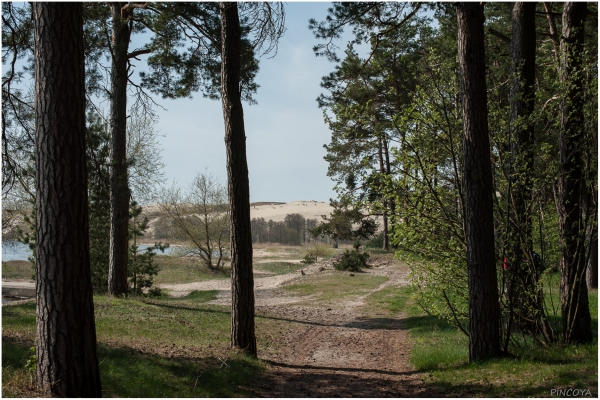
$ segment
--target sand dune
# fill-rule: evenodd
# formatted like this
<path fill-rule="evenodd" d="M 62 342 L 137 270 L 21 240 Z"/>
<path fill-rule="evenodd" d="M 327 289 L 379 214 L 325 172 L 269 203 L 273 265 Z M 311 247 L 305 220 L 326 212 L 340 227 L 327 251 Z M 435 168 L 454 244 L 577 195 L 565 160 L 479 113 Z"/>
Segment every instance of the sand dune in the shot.
<path fill-rule="evenodd" d="M 302 215 L 308 219 L 313 219 L 315 218 L 320 221 L 322 220 L 322 215 L 328 215 L 334 210 L 328 203 L 313 201 L 295 201 L 290 203 L 280 204 L 256 205 L 251 207 L 251 218 L 263 218 L 267 221 L 272 220 L 276 222 L 285 220 L 285 215 L 297 213 Z"/>

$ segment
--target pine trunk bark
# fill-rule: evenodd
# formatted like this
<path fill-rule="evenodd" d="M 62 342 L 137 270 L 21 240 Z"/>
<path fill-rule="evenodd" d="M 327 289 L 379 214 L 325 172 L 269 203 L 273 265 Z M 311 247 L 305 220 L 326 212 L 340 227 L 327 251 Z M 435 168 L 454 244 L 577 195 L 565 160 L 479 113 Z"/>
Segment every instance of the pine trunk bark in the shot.
<path fill-rule="evenodd" d="M 583 221 L 581 207 L 585 189 L 583 179 L 583 165 L 581 144 L 584 142 L 583 83 L 582 63 L 584 34 L 584 21 L 586 10 L 586 3 L 565 2 L 563 11 L 562 32 L 560 47 L 560 70 L 564 93 L 561 105 L 561 132 L 559 140 L 560 156 L 560 165 L 558 181 L 558 202 L 561 245 L 561 300 L 563 339 L 566 343 L 575 342 L 586 343 L 592 341 L 591 320 L 585 276 L 587 261 L 585 254 L 585 227 Z"/>
<path fill-rule="evenodd" d="M 127 168 L 126 142 L 127 106 L 127 85 L 128 81 L 127 70 L 130 31 L 127 20 L 122 18 L 122 7 L 128 3 L 110 3 L 112 18 L 112 61 L 111 84 L 110 123 L 111 136 L 110 151 L 111 164 L 109 168 L 110 190 L 110 245 L 108 287 L 109 294 L 115 296 L 126 296 L 128 289 L 127 275 L 128 253 L 128 245 L 129 195 Z"/>
<path fill-rule="evenodd" d="M 383 213 L 382 211 L 383 227 L 383 243 L 382 248 L 385 252 L 389 250 L 388 222 L 388 202 L 385 198 L 384 189 L 384 185 L 383 182 L 380 186 L 382 201 Z M 380 180 L 386 175 L 386 170 L 384 164 L 384 143 L 380 133 L 378 136 L 378 150 L 380 173 L 381 175 Z"/>
<path fill-rule="evenodd" d="M 595 225 L 591 231 L 591 237 L 589 241 L 589 251 L 587 267 L 586 274 L 586 281 L 588 289 L 598 289 L 598 245 L 597 226 Z"/>
<path fill-rule="evenodd" d="M 536 34 L 535 27 L 535 3 L 512 3 L 512 34 L 510 46 L 511 58 L 511 89 L 510 93 L 511 109 L 510 119 L 511 135 L 511 150 L 509 179 L 508 230 L 509 238 L 507 256 L 510 287 L 509 309 L 511 313 L 516 309 L 517 321 L 522 329 L 533 335 L 541 333 L 546 342 L 554 340 L 544 315 L 543 297 L 536 284 L 540 272 L 536 268 L 532 255 L 533 248 L 531 215 L 532 195 L 532 181 L 531 174 L 534 164 L 533 144 L 534 140 L 534 124 L 529 120 L 534 108 Z M 506 334 L 506 343 L 508 343 L 510 332 L 510 322 Z"/>
<path fill-rule="evenodd" d="M 510 95 L 511 103 L 511 113 L 510 118 L 512 134 L 511 147 L 511 158 L 513 162 L 511 174 L 512 188 L 511 204 L 514 214 L 510 225 L 512 250 L 510 256 L 511 263 L 514 269 L 526 275 L 530 273 L 526 264 L 532 250 L 531 225 L 531 214 L 527 207 L 531 203 L 532 189 L 531 171 L 533 170 L 533 154 L 534 124 L 529 121 L 534 108 L 535 62 L 536 43 L 535 20 L 535 3 L 525 3 L 519 2 L 514 4 L 512 12 L 511 67 L 512 82 Z"/>
<path fill-rule="evenodd" d="M 464 141 L 464 172 L 467 252 L 469 295 L 469 361 L 476 361 L 500 355 L 500 316 L 495 259 L 493 213 L 493 195 L 490 148 L 488 132 L 487 101 L 485 73 L 484 40 L 484 23 L 483 6 L 479 3 L 456 3 L 458 27 L 458 49 L 461 74 Z"/>
<path fill-rule="evenodd" d="M 228 190 L 230 209 L 230 220 L 232 295 L 231 347 L 242 349 L 247 355 L 256 357 L 257 353 L 254 322 L 254 293 L 252 261 L 252 240 L 251 236 L 249 180 L 246 153 L 246 141 L 240 89 L 241 55 L 241 33 L 237 3 L 228 3 L 222 2 L 220 6 L 222 41 L 222 64 L 221 68 L 222 86 L 222 104 L 225 128 L 225 141 L 227 156 Z"/>
<path fill-rule="evenodd" d="M 78 3 L 32 3 L 34 26 L 35 56 L 36 192 L 36 328 L 37 385 L 48 395 L 59 397 L 101 397 L 101 388 L 97 355 L 89 253 L 87 185 L 85 149 L 85 83 L 82 4 Z"/>

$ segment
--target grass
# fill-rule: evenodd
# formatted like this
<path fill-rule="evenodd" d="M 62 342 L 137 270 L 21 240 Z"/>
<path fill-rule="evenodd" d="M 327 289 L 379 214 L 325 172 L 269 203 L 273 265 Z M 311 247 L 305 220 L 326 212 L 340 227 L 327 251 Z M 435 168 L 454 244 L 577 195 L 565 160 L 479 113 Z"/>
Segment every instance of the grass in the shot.
<path fill-rule="evenodd" d="M 29 261 L 15 260 L 10 261 L 2 262 L 2 279 L 11 280 L 32 280 L 34 273 L 34 269 Z"/>
<path fill-rule="evenodd" d="M 260 271 L 264 271 L 270 273 L 264 276 L 271 276 L 285 274 L 297 271 L 306 267 L 306 265 L 302 264 L 286 262 L 282 262 L 272 261 L 274 262 L 258 263 L 254 263 L 254 269 L 256 272 Z"/>
<path fill-rule="evenodd" d="M 195 291 L 185 297 L 176 299 L 152 299 L 140 298 L 118 299 L 101 296 L 94 296 L 99 361 L 104 397 L 254 397 L 252 390 L 265 368 L 261 361 L 248 358 L 230 350 L 230 308 L 225 306 L 206 305 L 205 302 L 217 296 L 215 291 Z M 2 381 L 4 397 L 40 397 L 34 391 L 30 373 L 24 367 L 31 354 L 30 349 L 33 345 L 35 334 L 35 304 L 30 303 L 3 307 L 2 326 Z M 257 343 L 260 352 L 271 352 L 275 336 L 286 334 L 287 324 L 267 317 L 256 317 Z"/>
<path fill-rule="evenodd" d="M 157 255 L 154 259 L 161 269 L 158 274 L 154 279 L 154 284 L 167 284 L 188 283 L 213 279 L 225 279 L 230 277 L 230 267 L 225 267 L 218 271 L 211 271 L 197 259 L 186 257 L 177 257 L 161 255 Z"/>
<path fill-rule="evenodd" d="M 446 322 L 427 315 L 411 300 L 412 289 L 408 287 L 393 288 L 388 287 L 367 297 L 367 308 L 392 315 L 403 311 L 404 325 L 410 332 L 412 341 L 411 362 L 422 374 L 426 383 L 443 395 L 454 397 L 550 397 L 552 389 L 567 388 L 590 389 L 593 396 L 597 396 L 598 357 L 597 334 L 594 343 L 586 345 L 569 345 L 555 344 L 544 348 L 533 345 L 520 349 L 510 349 L 515 356 L 491 360 L 479 363 L 468 363 L 468 337 Z M 597 326 L 597 291 L 591 291 L 589 298 L 593 327 Z"/>
<path fill-rule="evenodd" d="M 275 245 L 271 246 L 267 246 L 261 249 L 270 254 L 260 258 L 265 259 L 273 260 L 284 259 L 294 259 L 301 260 L 305 252 L 305 248 L 301 246 L 288 246 Z M 257 246 L 256 248 L 258 249 L 262 248 Z"/>
<path fill-rule="evenodd" d="M 328 272 L 328 273 L 303 277 L 295 281 L 296 283 L 290 285 L 284 286 L 283 290 L 290 291 L 293 295 L 304 296 L 312 295 L 310 303 L 314 305 L 316 302 L 333 304 L 334 306 L 336 301 L 361 296 L 375 289 L 388 279 L 385 277 L 356 273 L 352 277 L 348 272 L 332 271 Z"/>
<path fill-rule="evenodd" d="M 205 303 L 216 299 L 219 292 L 218 290 L 213 290 L 203 291 L 195 290 L 184 296 L 180 298 L 165 297 L 164 300 L 169 301 L 175 301 L 188 300 L 197 303 Z"/>

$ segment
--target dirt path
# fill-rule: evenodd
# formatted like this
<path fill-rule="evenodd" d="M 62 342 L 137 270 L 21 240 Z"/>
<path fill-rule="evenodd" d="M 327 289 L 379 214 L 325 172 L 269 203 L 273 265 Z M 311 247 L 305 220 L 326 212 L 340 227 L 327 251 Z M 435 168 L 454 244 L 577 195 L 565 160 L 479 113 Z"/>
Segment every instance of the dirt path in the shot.
<path fill-rule="evenodd" d="M 408 361 L 410 351 L 407 333 L 403 328 L 402 319 L 382 320 L 371 320 L 356 318 L 327 315 L 318 318 L 318 313 L 305 313 L 303 317 L 298 315 L 294 316 L 301 325 L 285 338 L 283 353 L 261 357 L 268 360 L 271 366 L 256 395 L 262 397 L 436 397 L 439 395 L 426 389 L 418 375 L 411 367 Z"/>
<path fill-rule="evenodd" d="M 256 395 L 262 397 L 440 397 L 426 388 L 416 372 L 410 365 L 410 344 L 407 331 L 403 327 L 402 315 L 390 319 L 364 314 L 361 309 L 368 294 L 347 302 L 339 309 L 300 306 L 292 304 L 256 306 L 259 314 L 274 315 L 284 320 L 293 321 L 293 327 L 281 343 L 275 345 L 283 351 L 270 354 L 259 354 L 260 358 L 267 360 L 271 366 Z M 407 285 L 407 269 L 385 263 L 369 270 L 369 274 L 388 276 L 388 280 L 373 291 L 380 290 L 390 285 Z"/>
<path fill-rule="evenodd" d="M 273 336 L 272 351 L 259 351 L 259 357 L 269 363 L 270 367 L 253 390 L 256 397 L 439 397 L 439 394 L 427 389 L 410 363 L 410 344 L 408 333 L 404 328 L 402 315 L 384 317 L 363 311 L 366 297 L 372 293 L 391 285 L 408 285 L 408 268 L 388 259 L 376 261 L 374 267 L 366 271 L 367 274 L 386 276 L 387 280 L 371 292 L 337 303 L 335 307 L 321 306 L 309 306 L 311 296 L 291 296 L 278 288 L 303 278 L 300 272 L 267 277 L 255 276 L 256 315 L 280 320 L 288 324 L 288 334 L 282 337 Z M 174 295 L 184 295 L 192 290 L 219 290 L 219 296 L 210 303 L 226 305 L 231 304 L 230 279 L 178 285 L 163 285 Z M 330 262 L 320 262 L 304 269 L 305 276 L 325 273 L 334 267 Z"/>

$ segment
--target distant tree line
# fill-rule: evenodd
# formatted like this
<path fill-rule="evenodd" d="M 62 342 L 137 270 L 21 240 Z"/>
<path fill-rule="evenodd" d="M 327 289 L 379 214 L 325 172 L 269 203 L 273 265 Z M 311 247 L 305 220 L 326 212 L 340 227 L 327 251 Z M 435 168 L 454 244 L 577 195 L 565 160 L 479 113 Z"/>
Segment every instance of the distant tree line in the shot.
<path fill-rule="evenodd" d="M 308 219 L 297 213 L 286 215 L 283 221 L 274 221 L 270 219 L 267 221 L 263 218 L 253 218 L 251 221 L 252 243 L 277 243 L 287 245 L 298 245 L 298 246 L 317 241 L 311 233 L 311 230 L 317 227 L 318 223 L 317 219 Z"/>

